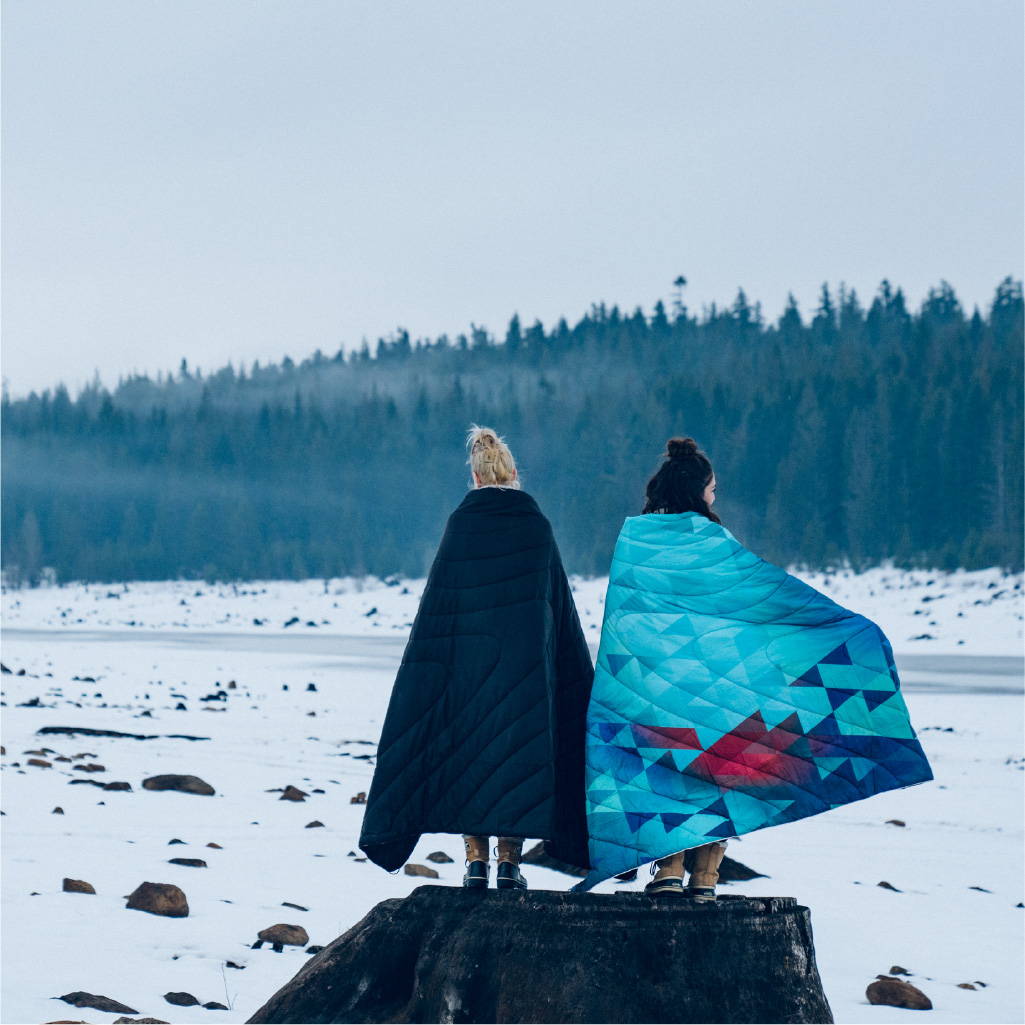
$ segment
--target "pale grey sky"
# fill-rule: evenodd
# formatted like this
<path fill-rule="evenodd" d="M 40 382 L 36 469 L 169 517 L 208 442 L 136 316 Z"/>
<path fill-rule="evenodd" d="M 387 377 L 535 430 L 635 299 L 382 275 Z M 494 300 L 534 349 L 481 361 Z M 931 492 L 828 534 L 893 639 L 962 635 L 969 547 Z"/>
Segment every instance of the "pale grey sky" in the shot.
<path fill-rule="evenodd" d="M 691 308 L 732 301 L 739 285 L 774 318 L 792 289 L 807 317 L 822 281 L 849 283 L 868 302 L 883 276 L 902 287 L 915 307 L 929 286 L 949 279 L 965 304 L 986 307 L 1001 276 L 1023 274 L 1022 5 L 1016 0 L 902 0 L 645 2 L 302 0 L 3 0 L 3 376 L 13 396 L 63 381 L 74 391 L 97 370 L 109 386 L 122 373 L 176 368 L 182 356 L 205 370 L 353 346 L 404 325 L 414 336 L 467 330 L 471 321 L 502 334 L 509 317 L 574 320 L 595 301 L 650 308 L 683 272 Z"/>

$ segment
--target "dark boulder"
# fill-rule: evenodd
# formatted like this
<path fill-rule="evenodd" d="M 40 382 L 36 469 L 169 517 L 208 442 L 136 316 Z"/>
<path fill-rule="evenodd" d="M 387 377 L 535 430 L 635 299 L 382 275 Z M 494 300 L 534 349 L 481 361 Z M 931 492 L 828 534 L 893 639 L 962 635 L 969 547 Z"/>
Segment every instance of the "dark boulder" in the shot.
<path fill-rule="evenodd" d="M 879 1004 L 916 1010 L 931 1010 L 933 1006 L 928 996 L 915 986 L 903 980 L 880 975 L 866 988 L 866 997 L 871 1004 Z"/>
<path fill-rule="evenodd" d="M 169 917 L 188 917 L 189 909 L 185 893 L 174 884 L 143 882 L 127 897 L 127 908 L 143 911 L 153 914 Z"/>
<path fill-rule="evenodd" d="M 171 774 L 165 774 L 144 779 L 142 785 L 145 790 L 162 791 L 173 790 L 193 794 L 208 796 L 215 794 L 215 789 L 205 781 L 195 775 Z"/>
<path fill-rule="evenodd" d="M 585 894 L 548 891 L 476 891 L 428 885 L 417 888 L 408 898 L 382 901 L 359 923 L 320 951 L 248 1021 L 255 1023 L 416 1022 L 556 1022 L 560 1023 L 833 1022 L 815 963 L 809 912 L 792 898 L 749 898 L 727 895 L 708 905 L 670 895 L 654 899 L 641 893 Z"/>
<path fill-rule="evenodd" d="M 130 1014 L 138 1014 L 139 1012 L 118 1001 L 103 995 L 94 994 L 83 991 L 75 991 L 57 998 L 77 1007 L 96 1009 L 107 1013 Z"/>

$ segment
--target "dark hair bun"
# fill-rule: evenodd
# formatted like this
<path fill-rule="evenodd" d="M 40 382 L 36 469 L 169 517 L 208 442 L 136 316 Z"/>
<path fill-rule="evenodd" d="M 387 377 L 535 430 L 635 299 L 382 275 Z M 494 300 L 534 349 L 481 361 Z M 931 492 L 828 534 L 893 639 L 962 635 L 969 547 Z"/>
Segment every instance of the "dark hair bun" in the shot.
<path fill-rule="evenodd" d="M 683 438 L 676 437 L 668 440 L 666 448 L 667 457 L 671 460 L 681 460 L 691 458 L 699 452 L 698 446 L 695 440 L 689 437 Z"/>

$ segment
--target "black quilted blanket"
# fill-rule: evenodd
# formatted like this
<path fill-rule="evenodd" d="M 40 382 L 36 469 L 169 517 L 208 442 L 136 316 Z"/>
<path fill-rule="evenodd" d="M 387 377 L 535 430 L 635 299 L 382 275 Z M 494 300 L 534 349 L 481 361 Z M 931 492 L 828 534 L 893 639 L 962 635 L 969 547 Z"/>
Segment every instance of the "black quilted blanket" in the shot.
<path fill-rule="evenodd" d="M 371 860 L 390 871 L 404 864 L 423 832 L 543 838 L 552 856 L 585 868 L 588 864 L 583 772 L 584 723 L 594 671 L 551 526 L 530 494 L 518 490 L 489 487 L 470 491 L 449 518 L 437 556 L 434 560 L 396 679 L 382 733 L 359 844 Z"/>

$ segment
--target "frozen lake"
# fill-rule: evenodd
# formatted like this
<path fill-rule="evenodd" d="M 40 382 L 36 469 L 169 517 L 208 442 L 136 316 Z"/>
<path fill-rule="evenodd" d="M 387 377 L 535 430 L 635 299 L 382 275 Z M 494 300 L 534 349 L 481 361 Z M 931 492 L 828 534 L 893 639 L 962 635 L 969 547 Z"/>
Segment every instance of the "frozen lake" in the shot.
<path fill-rule="evenodd" d="M 87 644 L 101 651 L 105 646 L 129 643 L 145 650 L 166 649 L 216 653 L 268 653 L 287 661 L 294 655 L 294 667 L 309 666 L 396 670 L 405 646 L 405 635 L 258 633 L 175 630 L 87 630 L 14 628 L 3 630 L 4 639 L 50 648 L 59 644 Z M 903 689 L 910 693 L 933 692 L 955 694 L 1025 694 L 1025 657 L 1012 655 L 940 654 L 896 653 L 896 661 Z M 597 642 L 590 640 L 592 659 L 597 655 Z"/>

